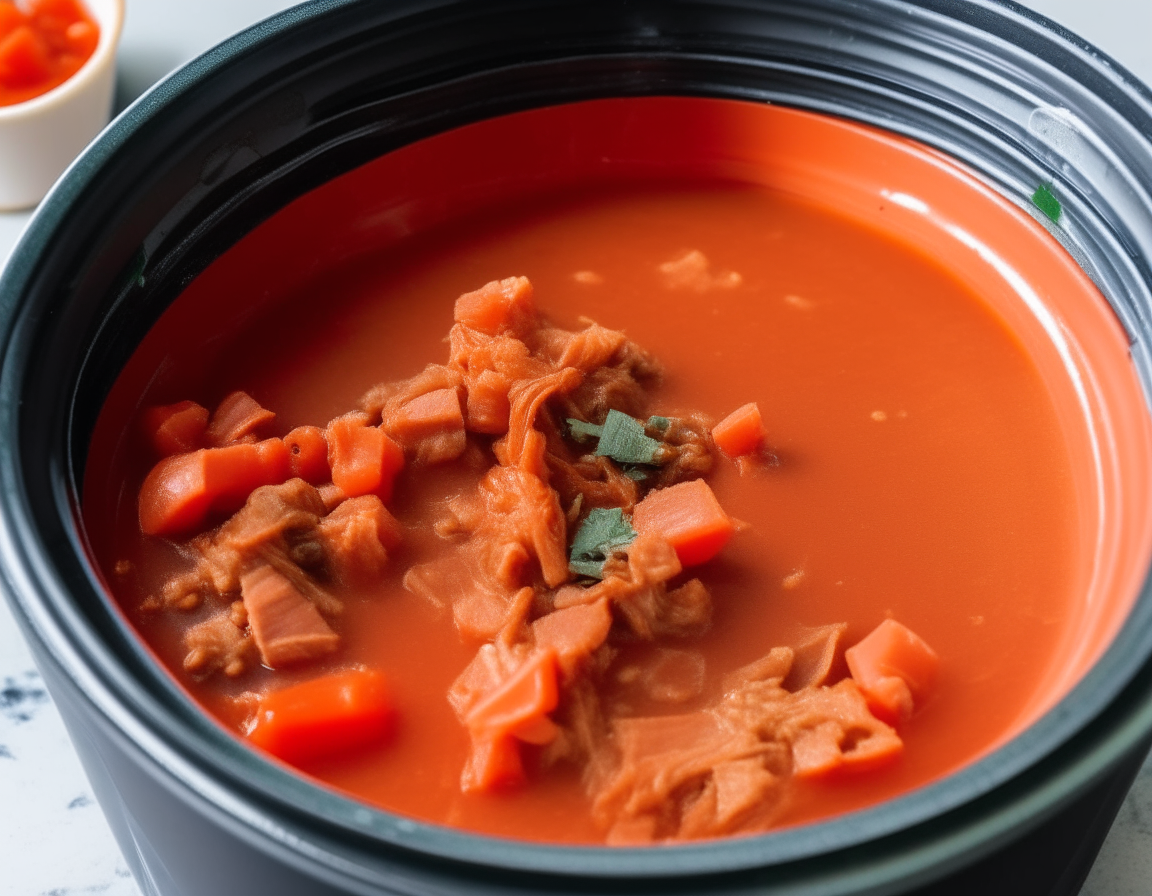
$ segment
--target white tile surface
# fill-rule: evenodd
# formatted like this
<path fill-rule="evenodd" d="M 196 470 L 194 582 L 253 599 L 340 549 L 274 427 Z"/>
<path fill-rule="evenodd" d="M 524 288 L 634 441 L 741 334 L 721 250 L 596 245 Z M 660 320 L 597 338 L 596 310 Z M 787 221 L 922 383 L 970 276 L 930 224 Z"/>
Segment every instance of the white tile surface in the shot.
<path fill-rule="evenodd" d="M 6 605 L 0 600 L 0 896 L 139 896 L 90 790 L 62 727 Z M 130 0 L 120 59 L 122 105 L 164 74 L 235 31 L 293 4 L 274 0 L 199 0 L 193 4 L 171 0 Z M 1033 0 L 1030 6 L 1093 41 L 1146 81 L 1152 83 L 1152 6 L 1149 0 Z M 1081 896 L 1152 896 L 1152 763 L 1147 764 L 1123 808 Z M 0 214 L 0 265 L 7 258 L 29 216 Z"/>

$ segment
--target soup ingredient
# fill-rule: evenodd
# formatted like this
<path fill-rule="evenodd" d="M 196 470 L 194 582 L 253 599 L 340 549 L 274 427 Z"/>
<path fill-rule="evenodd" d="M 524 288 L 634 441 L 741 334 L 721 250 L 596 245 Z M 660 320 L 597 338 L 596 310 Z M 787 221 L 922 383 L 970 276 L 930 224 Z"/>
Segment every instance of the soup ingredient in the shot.
<path fill-rule="evenodd" d="M 369 425 L 367 414 L 353 412 L 329 422 L 326 432 L 326 441 L 328 448 L 328 461 L 333 485 L 345 495 L 351 497 L 376 494 L 385 502 L 390 498 L 395 477 L 404 465 L 403 450 L 378 426 Z"/>
<path fill-rule="evenodd" d="M 261 406 L 249 395 L 241 390 L 229 394 L 222 400 L 213 414 L 204 435 L 204 442 L 211 447 L 219 447 L 256 438 L 254 433 L 275 419 L 275 413 Z"/>
<path fill-rule="evenodd" d="M 272 690 L 260 697 L 248 737 L 253 744 L 288 762 L 299 763 L 334 754 L 346 754 L 385 741 L 390 733 L 394 722 L 394 709 L 385 677 L 379 671 L 358 668 L 339 671 L 293 685 Z"/>
<path fill-rule="evenodd" d="M 729 457 L 734 458 L 751 455 L 760 449 L 764 441 L 764 429 L 759 407 L 754 401 L 738 408 L 714 426 L 711 433 L 716 445 Z"/>
<path fill-rule="evenodd" d="M 1051 184 L 1040 184 L 1032 195 L 1033 204 L 1054 223 L 1058 223 L 1062 215 L 1062 204 L 1056 196 Z"/>
<path fill-rule="evenodd" d="M 99 27 L 79 0 L 29 0 L 18 4 L 9 0 L 0 0 L 0 106 L 14 105 L 41 95 L 63 83 L 75 74 L 95 51 L 99 38 Z"/>
<path fill-rule="evenodd" d="M 703 479 L 697 479 L 653 491 L 635 507 L 632 522 L 637 531 L 643 533 L 658 533 L 674 548 L 681 565 L 692 566 L 707 562 L 720 552 L 735 532 L 735 525 L 720 505 L 711 489 Z"/>
<path fill-rule="evenodd" d="M 907 722 L 911 717 L 915 705 L 924 701 L 933 692 L 940 662 L 934 650 L 912 631 L 893 619 L 887 619 L 862 640 L 845 652 L 845 658 L 852 675 L 867 699 L 870 707 L 877 716 L 894 724 Z"/>
<path fill-rule="evenodd" d="M 576 574 L 603 580 L 605 563 L 628 546 L 638 536 L 621 508 L 592 508 L 573 539 L 570 551 L 569 570 Z"/>
<path fill-rule="evenodd" d="M 184 401 L 172 405 L 148 408 L 143 415 L 143 427 L 153 449 L 158 456 L 165 457 L 194 450 L 202 443 L 209 419 L 209 410 L 194 402 Z"/>
<path fill-rule="evenodd" d="M 661 840 L 716 836 L 739 830 L 760 830 L 770 824 L 787 792 L 789 778 L 819 779 L 840 771 L 868 771 L 898 758 L 904 746 L 893 729 L 873 716 L 853 681 L 845 679 L 830 687 L 824 686 L 827 672 L 812 679 L 802 688 L 791 692 L 782 686 L 792 670 L 795 653 L 784 646 L 729 676 L 732 686 L 719 701 L 701 712 L 679 715 L 619 719 L 612 731 L 620 754 L 596 793 L 593 811 L 609 829 L 608 842 L 624 845 Z M 828 636 L 838 639 L 838 628 L 828 627 Z"/>
<path fill-rule="evenodd" d="M 323 431 L 317 427 L 308 425 L 295 428 L 284 437 L 284 441 L 289 450 L 289 458 L 291 475 L 303 479 L 312 484 L 318 484 L 331 480 L 331 470 L 328 459 L 328 443 Z"/>
<path fill-rule="evenodd" d="M 253 490 L 262 485 L 280 483 L 289 477 L 291 469 L 288 449 L 280 439 L 269 439 L 265 441 L 202 449 L 166 458 L 152 469 L 141 488 L 138 504 L 140 527 L 145 534 L 169 536 L 190 533 L 201 527 L 211 514 L 228 514 L 238 509 Z"/>

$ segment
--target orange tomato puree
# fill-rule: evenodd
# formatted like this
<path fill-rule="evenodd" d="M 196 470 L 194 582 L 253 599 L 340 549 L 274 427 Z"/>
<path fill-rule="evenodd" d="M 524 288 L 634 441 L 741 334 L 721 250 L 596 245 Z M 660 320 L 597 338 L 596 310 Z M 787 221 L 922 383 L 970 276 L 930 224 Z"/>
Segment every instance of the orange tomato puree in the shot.
<path fill-rule="evenodd" d="M 12 0 L 0 0 L 0 106 L 14 105 L 44 94 L 71 78 L 94 53 L 99 39 L 99 27 L 80 0 L 29 0 L 17 3 Z"/>
<path fill-rule="evenodd" d="M 715 696 L 724 673 L 799 639 L 806 628 L 846 621 L 850 646 L 889 616 L 909 626 L 938 652 L 941 670 L 933 695 L 901 732 L 906 747 L 898 762 L 866 774 L 800 784 L 780 824 L 796 824 L 867 806 L 929 783 L 981 756 L 1011 734 L 1060 660 L 1079 581 L 1080 521 L 1069 450 L 1050 387 L 1019 336 L 962 274 L 901 235 L 847 213 L 834 202 L 746 182 L 726 176 L 557 177 L 508 196 L 490 189 L 468 210 L 419 227 L 384 221 L 379 246 L 348 259 L 333 245 L 317 246 L 312 270 L 225 325 L 177 303 L 144 344 L 115 388 L 96 430 L 88 465 L 83 512 L 96 559 L 127 618 L 194 699 L 230 727 L 236 720 L 230 697 L 271 680 L 303 681 L 311 672 L 257 670 L 248 679 L 199 681 L 182 671 L 179 631 L 164 618 L 136 609 L 182 562 L 165 540 L 141 536 L 134 497 L 153 460 L 131 434 L 141 408 L 192 398 L 209 407 L 239 388 L 277 412 L 281 434 L 343 414 L 375 383 L 408 377 L 443 356 L 455 298 L 487 281 L 520 274 L 531 278 L 541 311 L 557 324 L 574 329 L 581 316 L 622 331 L 661 360 L 668 372 L 653 399 L 658 408 L 701 409 L 717 419 L 755 400 L 776 465 L 746 470 L 725 462 L 708 479 L 723 508 L 744 525 L 718 557 L 696 571 L 713 592 L 714 624 L 697 643 L 709 670 L 702 702 Z M 415 818 L 499 835 L 557 842 L 601 842 L 575 772 L 530 776 L 530 787 L 499 795 L 461 793 L 458 780 L 470 745 L 444 694 L 477 650 L 457 636 L 450 619 L 400 585 L 404 570 L 440 550 L 431 526 L 445 500 L 476 481 L 465 465 L 451 463 L 434 476 L 399 477 L 389 506 L 406 531 L 380 584 L 343 597 L 341 661 L 384 671 L 396 709 L 392 738 L 380 748 L 299 763 L 305 775 L 358 799 Z M 220 310 L 253 296 L 251 283 L 210 276 L 188 293 Z"/>

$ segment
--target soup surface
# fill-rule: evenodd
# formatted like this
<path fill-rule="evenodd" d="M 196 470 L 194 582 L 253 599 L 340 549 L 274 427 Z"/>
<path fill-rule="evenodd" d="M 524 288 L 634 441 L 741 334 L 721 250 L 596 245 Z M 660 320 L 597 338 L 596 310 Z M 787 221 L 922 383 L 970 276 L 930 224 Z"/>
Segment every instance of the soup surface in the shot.
<path fill-rule="evenodd" d="M 142 608 L 189 562 L 174 540 L 141 534 L 136 495 L 156 459 L 139 430 L 145 408 L 191 399 L 209 408 L 240 389 L 277 414 L 271 434 L 328 421 L 356 407 L 365 391 L 445 361 L 455 299 L 482 284 L 515 275 L 531 279 L 539 312 L 557 326 L 578 330 L 584 317 L 623 332 L 659 360 L 665 372 L 650 394 L 654 413 L 700 411 L 717 421 L 744 402 L 757 402 L 767 432 L 763 462 L 741 466 L 722 457 L 707 479 L 726 513 L 743 524 L 719 556 L 692 570 L 712 593 L 712 625 L 679 647 L 703 658 L 703 682 L 686 697 L 646 712 L 685 713 L 717 700 L 724 676 L 821 626 L 847 622 L 843 645 L 855 644 L 887 617 L 901 621 L 934 648 L 941 662 L 935 690 L 899 730 L 905 748 L 897 760 L 866 772 L 796 782 L 773 824 L 796 824 L 871 805 L 933 781 L 982 755 L 1014 733 L 1056 665 L 1079 595 L 1081 523 L 1066 437 L 1048 385 L 1019 337 L 962 275 L 902 236 L 804 194 L 716 177 L 589 178 L 540 184 L 507 199 L 489 195 L 478 207 L 315 270 L 219 330 L 211 318 L 181 332 L 184 362 L 128 366 L 97 427 L 87 472 L 84 513 L 94 554 L 124 612 L 164 664 L 200 704 L 233 731 L 244 725 L 243 695 L 314 676 L 315 666 L 205 677 L 184 671 L 184 632 L 211 610 L 151 613 Z M 558 842 L 603 842 L 576 767 L 538 768 L 527 753 L 528 785 L 494 793 L 460 791 L 471 745 L 445 694 L 476 654 L 477 642 L 458 633 L 452 614 L 404 586 L 405 572 L 445 550 L 434 528 L 451 497 L 475 486 L 476 468 L 464 459 L 399 473 L 388 507 L 403 527 L 403 541 L 377 582 L 341 590 L 340 651 L 319 669 L 360 664 L 384 672 L 396 711 L 393 734 L 377 747 L 297 763 L 307 775 L 363 800 L 412 817 L 500 835 Z M 164 357 L 174 332 L 161 325 L 137 354 Z M 615 663 L 622 666 L 649 648 L 625 645 Z M 626 677 L 609 678 L 607 688 L 626 694 Z M 471 437 L 483 453 L 493 440 Z"/>

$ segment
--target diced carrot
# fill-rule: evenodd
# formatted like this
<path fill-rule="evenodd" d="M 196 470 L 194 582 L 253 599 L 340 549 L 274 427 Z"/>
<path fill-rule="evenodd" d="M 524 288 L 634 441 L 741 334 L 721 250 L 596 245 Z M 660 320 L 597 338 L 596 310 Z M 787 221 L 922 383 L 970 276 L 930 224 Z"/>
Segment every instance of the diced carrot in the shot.
<path fill-rule="evenodd" d="M 242 391 L 236 391 L 226 396 L 213 414 L 206 433 L 206 438 L 209 445 L 216 447 L 227 445 L 253 435 L 257 429 L 275 418 L 274 412 L 264 408 L 248 394 Z"/>
<path fill-rule="evenodd" d="M 403 450 L 378 427 L 367 425 L 367 416 L 355 412 L 331 420 L 327 427 L 328 458 L 333 484 L 349 498 L 374 493 L 386 502 L 390 500 L 395 476 L 404 466 Z"/>
<path fill-rule="evenodd" d="M 146 409 L 142 418 L 143 428 L 152 446 L 159 456 L 164 457 L 196 450 L 201 445 L 209 418 L 209 410 L 192 401 L 182 401 L 174 404 Z"/>
<path fill-rule="evenodd" d="M 1 41 L 22 25 L 26 23 L 26 18 L 22 12 L 12 3 L 8 2 L 0 2 L 0 41 Z"/>
<path fill-rule="evenodd" d="M 550 612 L 532 622 L 531 627 L 537 648 L 554 650 L 561 670 L 567 676 L 573 676 L 583 661 L 605 642 L 608 636 L 613 621 L 607 598 L 603 598 L 587 604 L 579 604 Z"/>
<path fill-rule="evenodd" d="M 465 792 L 491 792 L 523 784 L 526 778 L 520 754 L 520 746 L 516 739 L 509 735 L 473 736 L 471 753 L 461 778 L 461 789 Z"/>
<path fill-rule="evenodd" d="M 75 0 L 27 0 L 25 7 L 29 16 L 36 24 L 39 30 L 46 32 L 54 32 L 58 34 L 65 32 L 70 25 L 79 21 L 86 21 L 89 17 L 83 7 Z"/>
<path fill-rule="evenodd" d="M 141 488 L 138 503 L 138 512 L 141 529 L 147 535 L 170 536 L 187 533 L 201 526 L 211 513 L 229 514 L 242 507 L 248 495 L 257 487 L 286 481 L 290 476 L 289 452 L 283 442 L 277 438 L 264 441 L 196 451 L 164 458 L 150 471 Z"/>
<path fill-rule="evenodd" d="M 682 565 L 686 567 L 703 563 L 713 558 L 729 541 L 735 530 L 734 524 L 720 505 L 711 489 L 703 479 L 696 479 L 653 491 L 634 507 L 632 526 L 639 533 L 659 533 L 672 545 Z"/>
<path fill-rule="evenodd" d="M 288 448 L 292 476 L 300 478 L 314 485 L 329 481 L 331 475 L 328 460 L 328 446 L 323 431 L 314 426 L 300 426 L 289 432 L 283 440 Z"/>
<path fill-rule="evenodd" d="M 496 371 L 485 369 L 469 381 L 467 396 L 467 428 L 472 432 L 496 435 L 501 435 L 507 432 L 509 425 L 510 408 L 509 391 L 511 383 L 508 378 Z"/>
<path fill-rule="evenodd" d="M 913 708 L 928 698 L 934 688 L 940 660 L 930 646 L 904 625 L 887 618 L 862 640 L 844 652 L 852 676 L 867 700 L 870 710 L 879 718 L 890 723 L 904 722 L 911 716 Z"/>
<path fill-rule="evenodd" d="M 51 77 L 51 60 L 48 50 L 43 41 L 33 29 L 26 25 L 20 25 L 0 42 L 0 81 L 7 86 L 18 86 L 35 84 L 46 80 Z"/>
<path fill-rule="evenodd" d="M 764 434 L 762 418 L 757 404 L 753 401 L 738 408 L 713 427 L 712 436 L 717 446 L 730 457 L 734 458 L 754 454 L 764 442 Z"/>
<path fill-rule="evenodd" d="M 229 515 L 244 505 L 249 494 L 259 486 L 281 483 L 292 477 L 288 449 L 281 440 L 273 438 L 258 442 L 230 446 L 226 448 L 205 450 L 205 467 L 209 489 L 213 496 L 211 511 Z"/>
<path fill-rule="evenodd" d="M 526 277 L 515 277 L 497 281 L 491 281 L 477 290 L 461 295 L 455 303 L 454 320 L 488 335 L 495 335 L 508 330 L 516 331 L 531 323 L 535 315 L 535 309 L 532 284 Z"/>
<path fill-rule="evenodd" d="M 417 396 L 387 416 L 386 426 L 389 435 L 403 445 L 410 445 L 424 438 L 442 433 L 459 432 L 464 431 L 464 419 L 457 390 L 450 388 L 442 388 Z"/>
<path fill-rule="evenodd" d="M 558 699 L 556 655 L 551 649 L 536 652 L 492 692 L 478 702 L 466 716 L 466 725 L 479 736 L 495 737 L 499 735 L 526 736 L 531 739 L 540 732 L 540 720 L 557 707 Z"/>
<path fill-rule="evenodd" d="M 294 763 L 357 750 L 384 741 L 392 731 L 395 713 L 385 678 L 379 671 L 364 669 L 354 669 L 335 673 L 270 692 L 260 699 L 255 725 L 247 736 L 251 743 L 280 758 Z"/>
<path fill-rule="evenodd" d="M 90 56 L 95 50 L 99 40 L 99 29 L 94 23 L 83 21 L 75 21 L 66 28 L 64 35 L 72 53 L 85 57 Z"/>

